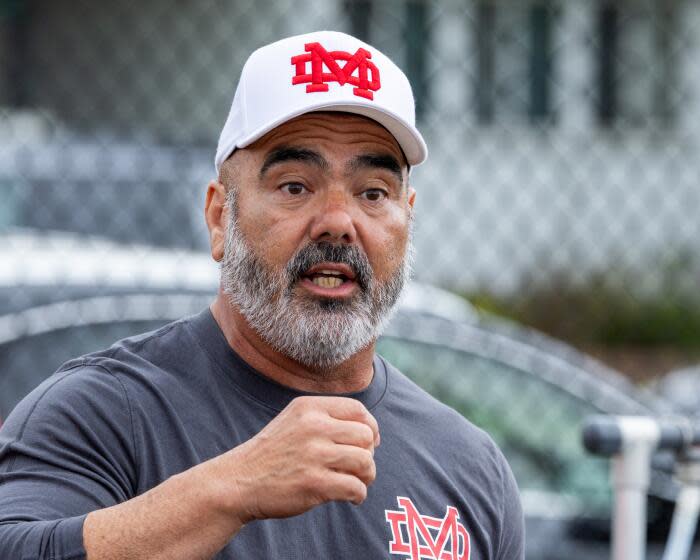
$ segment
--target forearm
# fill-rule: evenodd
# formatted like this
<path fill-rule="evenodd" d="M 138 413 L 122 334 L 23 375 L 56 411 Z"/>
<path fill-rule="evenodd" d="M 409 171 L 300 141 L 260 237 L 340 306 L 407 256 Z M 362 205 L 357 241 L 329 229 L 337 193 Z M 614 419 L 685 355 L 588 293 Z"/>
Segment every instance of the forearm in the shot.
<path fill-rule="evenodd" d="M 83 530 L 84 542 L 88 560 L 161 560 L 179 560 L 208 559 L 215 555 L 240 529 L 242 524 L 238 516 L 223 504 L 232 501 L 222 494 L 236 490 L 214 485 L 209 462 L 203 464 L 171 478 L 149 491 L 135 498 L 112 507 L 93 512 L 87 516 Z"/>

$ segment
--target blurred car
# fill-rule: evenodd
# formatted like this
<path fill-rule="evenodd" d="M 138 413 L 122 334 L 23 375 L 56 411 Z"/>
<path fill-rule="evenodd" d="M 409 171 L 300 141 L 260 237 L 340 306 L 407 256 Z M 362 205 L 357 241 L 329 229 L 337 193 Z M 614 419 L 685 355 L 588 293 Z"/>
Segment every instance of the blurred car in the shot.
<path fill-rule="evenodd" d="M 673 403 L 675 410 L 682 414 L 693 417 L 700 417 L 700 365 L 695 365 L 674 370 L 668 373 L 656 381 L 653 386 L 653 390 L 666 400 Z"/>
<path fill-rule="evenodd" d="M 487 431 L 497 442 L 508 459 L 519 485 L 526 517 L 527 558 L 546 560 L 569 558 L 588 560 L 609 557 L 612 500 L 608 461 L 587 454 L 581 446 L 581 424 L 591 414 L 666 415 L 672 410 L 667 402 L 634 386 L 619 374 L 567 345 L 530 329 L 494 317 L 480 317 L 477 321 L 461 322 L 430 314 L 399 312 L 378 344 L 378 351 L 429 392 Z M 668 530 L 677 489 L 668 472 L 654 470 L 652 477 L 648 516 L 649 558 L 660 558 Z"/>
<path fill-rule="evenodd" d="M 0 230 L 11 227 L 31 228 L 37 230 L 70 232 L 84 236 L 99 236 L 121 243 L 147 243 L 153 246 L 204 250 L 207 246 L 206 227 L 202 218 L 206 184 L 215 174 L 209 149 L 179 146 L 165 146 L 146 139 L 123 141 L 107 135 L 87 138 L 56 123 L 50 124 L 44 122 L 46 114 L 33 117 L 38 120 L 33 128 L 54 128 L 54 133 L 40 132 L 23 139 L 21 134 L 4 135 L 0 147 Z"/>
<path fill-rule="evenodd" d="M 397 312 L 378 345 L 378 351 L 421 386 L 491 434 L 503 450 L 512 467 L 521 490 L 527 525 L 527 557 L 540 560 L 602 558 L 608 556 L 611 499 L 607 461 L 586 455 L 580 443 L 580 422 L 591 413 L 662 414 L 670 411 L 665 401 L 632 386 L 622 376 L 562 343 L 504 320 L 481 316 L 463 299 L 430 286 L 410 284 Z M 117 339 L 155 328 L 185 315 L 196 313 L 211 302 L 218 285 L 218 267 L 207 254 L 136 246 L 126 247 L 100 239 L 23 231 L 0 241 L 0 262 L 12 264 L 0 273 L 0 417 L 5 417 L 18 401 L 68 358 L 108 346 Z M 649 527 L 651 536 L 666 532 L 676 489 L 667 475 L 656 471 L 651 488 Z M 650 558 L 660 557 L 658 544 L 651 546 Z"/>

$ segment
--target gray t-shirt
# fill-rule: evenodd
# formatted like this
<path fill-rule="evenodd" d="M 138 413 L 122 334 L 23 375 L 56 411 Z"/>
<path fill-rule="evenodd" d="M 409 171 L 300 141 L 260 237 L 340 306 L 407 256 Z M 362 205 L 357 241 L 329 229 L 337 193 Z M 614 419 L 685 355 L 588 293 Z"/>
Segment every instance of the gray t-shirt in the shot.
<path fill-rule="evenodd" d="M 135 497 L 174 475 L 247 441 L 271 421 L 299 392 L 273 382 L 251 368 L 230 347 L 208 308 L 198 315 L 175 322 L 156 331 L 120 341 L 107 350 L 69 361 L 20 403 L 0 430 L 0 559 L 76 560 L 85 558 L 81 529 L 86 513 Z M 264 558 L 309 560 L 325 558 L 517 560 L 523 558 L 524 528 L 517 487 L 507 463 L 490 438 L 456 412 L 431 397 L 377 355 L 374 362 L 374 378 L 367 389 L 349 396 L 360 400 L 378 420 L 383 444 L 375 452 L 377 477 L 360 507 L 343 502 L 331 502 L 289 519 L 256 521 L 246 525 L 215 558 L 221 559 Z"/>

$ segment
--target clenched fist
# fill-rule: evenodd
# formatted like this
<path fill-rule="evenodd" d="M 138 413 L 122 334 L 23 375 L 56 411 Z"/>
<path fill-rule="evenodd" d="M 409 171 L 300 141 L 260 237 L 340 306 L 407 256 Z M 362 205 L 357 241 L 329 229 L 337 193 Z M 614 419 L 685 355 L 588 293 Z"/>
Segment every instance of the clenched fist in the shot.
<path fill-rule="evenodd" d="M 244 524 L 254 519 L 279 518 L 297 515 L 325 502 L 339 500 L 360 504 L 367 497 L 367 487 L 374 481 L 376 474 L 373 452 L 380 440 L 377 422 L 362 403 L 354 399 L 342 397 L 297 397 L 272 421 L 259 433 L 248 441 L 213 460 L 209 466 L 214 468 L 221 493 L 229 498 L 224 500 L 225 508 Z"/>

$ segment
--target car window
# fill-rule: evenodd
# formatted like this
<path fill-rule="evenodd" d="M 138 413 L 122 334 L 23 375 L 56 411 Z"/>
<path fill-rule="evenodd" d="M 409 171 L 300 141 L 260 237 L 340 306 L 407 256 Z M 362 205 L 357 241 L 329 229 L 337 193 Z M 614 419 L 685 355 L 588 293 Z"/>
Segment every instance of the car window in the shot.
<path fill-rule="evenodd" d="M 173 320 L 200 312 L 211 302 L 211 295 L 205 292 L 181 292 L 177 293 L 125 293 L 106 296 L 90 296 L 38 305 L 0 316 L 0 419 L 6 418 L 11 409 L 30 391 L 45 379 L 67 360 L 111 346 L 117 340 L 153 330 Z"/>
<path fill-rule="evenodd" d="M 586 455 L 580 443 L 580 426 L 585 416 L 599 412 L 592 404 L 544 380 L 527 369 L 514 367 L 496 359 L 441 346 L 392 337 L 384 337 L 378 344 L 379 352 L 429 393 L 458 411 L 473 423 L 487 431 L 499 445 L 508 459 L 521 489 L 526 507 L 560 507 L 572 515 L 596 515 L 610 506 L 610 497 L 607 462 Z M 557 503 L 552 504 L 555 494 Z"/>
<path fill-rule="evenodd" d="M 124 321 L 101 324 L 92 324 L 53 330 L 38 335 L 22 337 L 0 345 L 0 419 L 6 418 L 9 413 L 20 400 L 58 368 L 61 364 L 70 359 L 111 346 L 116 341 L 125 337 L 155 329 L 168 322 L 164 320 L 157 321 Z"/>

